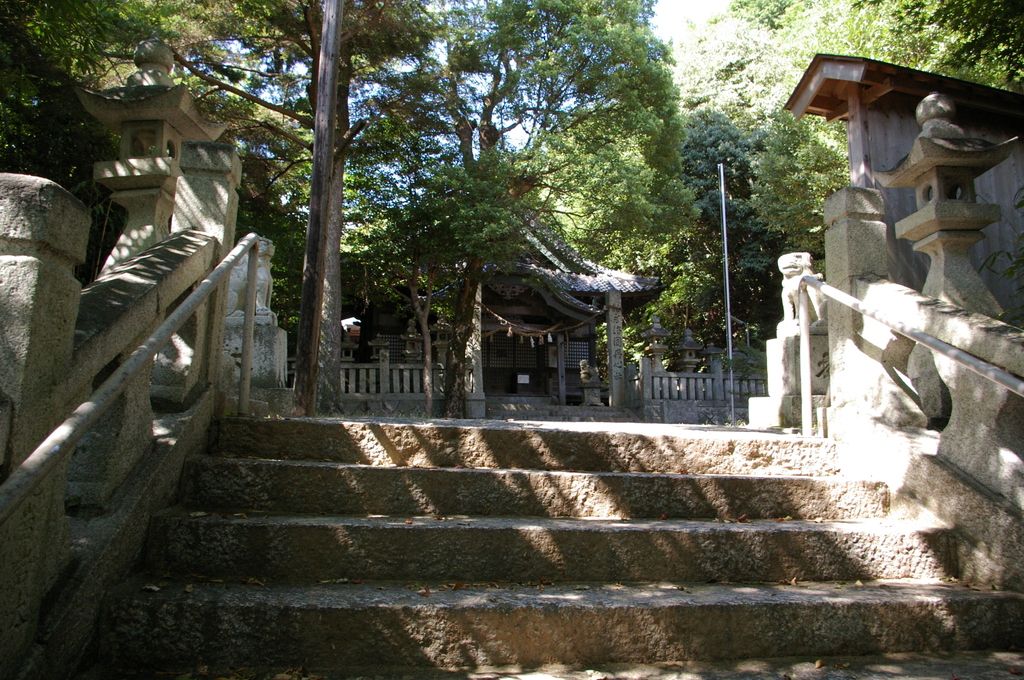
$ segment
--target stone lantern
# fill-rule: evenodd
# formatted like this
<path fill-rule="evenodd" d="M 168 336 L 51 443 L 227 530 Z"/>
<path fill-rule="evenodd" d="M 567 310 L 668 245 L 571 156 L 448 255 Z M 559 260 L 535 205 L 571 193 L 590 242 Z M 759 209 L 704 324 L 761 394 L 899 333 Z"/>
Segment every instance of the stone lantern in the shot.
<path fill-rule="evenodd" d="M 343 340 L 339 343 L 340 353 L 340 362 L 350 363 L 354 362 L 355 357 L 354 356 L 355 351 L 358 347 L 358 343 L 353 341 L 348 330 L 344 328 L 343 333 Z"/>
<path fill-rule="evenodd" d="M 389 344 L 387 340 L 381 337 L 377 337 L 367 343 L 371 350 L 371 356 L 374 361 L 389 361 Z"/>
<path fill-rule="evenodd" d="M 701 351 L 704 349 L 702 344 L 694 340 L 692 331 L 688 328 L 684 330 L 684 340 L 675 347 L 676 351 L 680 352 L 681 360 L 684 372 L 695 372 L 696 368 L 701 362 Z"/>
<path fill-rule="evenodd" d="M 956 110 L 952 98 L 934 92 L 920 102 L 916 111 L 917 120 L 923 128 L 906 159 L 895 169 L 875 175 L 884 186 L 914 188 L 918 211 L 895 224 L 897 237 L 914 241 L 914 249 L 928 254 L 932 261 L 922 293 L 989 316 L 997 316 L 1002 310 L 967 257 L 970 247 L 985 237 L 980 230 L 1002 218 L 999 205 L 977 203 L 974 179 L 1010 156 L 1015 139 L 996 145 L 984 140 L 966 138 L 964 131 L 953 122 Z"/>
<path fill-rule="evenodd" d="M 907 157 L 894 170 L 875 174 L 884 186 L 914 188 L 918 210 L 895 224 L 896 236 L 914 241 L 914 249 L 931 256 L 930 268 L 922 291 L 924 295 L 950 302 L 970 311 L 994 317 L 1003 310 L 985 285 L 968 256 L 971 246 L 984 238 L 981 229 L 1001 219 L 1000 205 L 976 203 L 975 178 L 1009 157 L 1017 138 L 996 145 L 985 140 L 969 138 L 954 121 L 956 110 L 952 98 L 934 92 L 921 101 L 916 110 L 916 117 L 922 128 Z M 944 424 L 952 412 L 952 402 L 948 386 L 955 373 L 948 369 L 946 378 L 941 377 L 931 350 L 917 344 L 908 357 L 907 372 L 919 396 L 921 408 L 933 424 Z"/>
<path fill-rule="evenodd" d="M 182 173 L 178 161 L 182 143 L 186 141 L 213 142 L 226 127 L 203 120 L 195 109 L 190 92 L 185 85 L 175 85 L 169 76 L 174 63 L 172 50 L 159 39 L 153 38 L 139 43 L 133 57 L 138 70 L 127 78 L 126 85 L 94 93 L 78 88 L 77 93 L 85 109 L 121 136 L 118 160 L 95 163 L 93 178 L 114 191 L 111 199 L 127 208 L 128 218 L 123 233 L 103 268 L 103 273 L 169 235 L 177 180 Z"/>
<path fill-rule="evenodd" d="M 656 373 L 664 372 L 663 357 L 668 348 L 662 341 L 672 333 L 662 327 L 658 316 L 653 316 L 651 326 L 640 335 L 648 342 L 647 350 L 650 354 L 653 371 Z"/>
<path fill-rule="evenodd" d="M 407 362 L 412 362 L 421 361 L 423 357 L 423 338 L 416 329 L 415 319 L 409 319 L 407 326 L 406 331 L 400 336 L 404 343 L 403 354 Z"/>
<path fill-rule="evenodd" d="M 439 319 L 431 328 L 435 338 L 432 343 L 434 358 L 435 361 L 445 367 L 447 358 L 447 351 L 450 344 L 451 330 L 450 324 L 445 319 Z"/>

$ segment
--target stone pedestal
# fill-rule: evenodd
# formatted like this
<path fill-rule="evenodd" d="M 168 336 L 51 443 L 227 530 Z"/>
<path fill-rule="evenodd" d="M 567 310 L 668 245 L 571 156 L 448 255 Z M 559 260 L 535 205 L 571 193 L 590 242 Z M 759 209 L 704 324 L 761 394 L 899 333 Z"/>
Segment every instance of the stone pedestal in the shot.
<path fill-rule="evenodd" d="M 770 396 L 750 398 L 748 402 L 749 422 L 752 427 L 765 428 L 777 427 L 792 428 L 799 427 L 801 423 L 801 404 L 800 393 L 801 387 L 799 336 L 788 335 L 767 341 L 766 346 L 768 373 L 768 391 Z M 812 399 L 814 408 L 824 407 L 829 385 L 829 340 L 826 328 L 814 326 L 811 330 Z"/>
<path fill-rule="evenodd" d="M 287 332 L 277 326 L 276 314 L 268 311 L 256 315 L 253 334 L 253 354 L 250 387 L 267 389 L 282 388 L 286 387 L 287 353 Z M 224 337 L 224 359 L 231 376 L 225 376 L 227 384 L 233 385 L 236 395 L 240 372 L 239 364 L 241 356 L 242 334 L 244 315 L 236 312 L 226 318 Z"/>

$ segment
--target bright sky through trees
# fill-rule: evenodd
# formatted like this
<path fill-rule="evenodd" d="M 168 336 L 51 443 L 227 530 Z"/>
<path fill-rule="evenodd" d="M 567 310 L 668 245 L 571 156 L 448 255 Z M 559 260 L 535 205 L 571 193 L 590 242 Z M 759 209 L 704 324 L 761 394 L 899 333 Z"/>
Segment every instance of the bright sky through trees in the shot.
<path fill-rule="evenodd" d="M 725 12 L 728 7 L 729 0 L 659 0 L 655 9 L 654 25 L 655 33 L 664 40 L 668 41 L 676 38 L 675 42 L 679 43 L 678 38 L 682 33 L 682 26 L 688 20 L 698 24 L 705 22 L 711 16 Z"/>

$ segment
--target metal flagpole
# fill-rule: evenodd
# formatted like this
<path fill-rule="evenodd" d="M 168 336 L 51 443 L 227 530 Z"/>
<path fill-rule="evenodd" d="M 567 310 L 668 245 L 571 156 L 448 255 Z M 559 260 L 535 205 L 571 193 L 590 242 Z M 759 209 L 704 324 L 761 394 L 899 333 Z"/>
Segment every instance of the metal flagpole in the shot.
<path fill-rule="evenodd" d="M 732 327 L 732 323 L 729 276 L 729 262 L 727 236 L 726 195 L 724 164 L 718 163 L 719 172 L 721 203 L 722 233 L 723 249 L 724 293 L 726 309 L 727 353 L 729 364 L 729 383 L 730 421 L 732 425 L 736 425 L 735 407 Z"/>

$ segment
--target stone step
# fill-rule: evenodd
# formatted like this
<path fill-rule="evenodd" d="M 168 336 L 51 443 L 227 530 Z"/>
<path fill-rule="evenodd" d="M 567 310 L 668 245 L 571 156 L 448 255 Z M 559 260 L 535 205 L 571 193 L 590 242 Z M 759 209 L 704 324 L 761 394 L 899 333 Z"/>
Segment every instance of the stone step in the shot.
<path fill-rule="evenodd" d="M 791 656 L 821 657 L 904 652 L 949 652 L 1019 645 L 1024 636 L 1024 597 L 1017 593 L 973 590 L 960 585 L 912 582 L 868 583 L 863 586 L 816 583 L 792 585 L 713 584 L 684 585 L 661 583 L 635 585 L 565 584 L 526 586 L 502 583 L 442 591 L 438 582 L 290 585 L 161 581 L 131 580 L 115 592 L 103 623 L 102 644 L 112 663 L 121 668 L 193 668 L 199 664 L 242 666 L 278 665 L 323 670 L 356 666 L 457 667 L 559 664 L 586 667 L 609 663 L 642 663 Z M 144 585 L 161 588 L 154 593 L 142 589 Z"/>
<path fill-rule="evenodd" d="M 677 520 L 591 520 L 538 518 L 305 516 L 301 515 L 212 515 L 175 508 L 154 517 L 150 531 L 149 565 L 156 573 L 201 574 L 209 577 L 313 581 L 343 578 L 485 581 L 507 580 L 642 581 L 711 581 L 848 580 L 883 578 L 940 578 L 955 573 L 952 536 L 943 528 L 904 521 L 877 520 L 809 522 L 805 521 L 730 523 Z"/>
<path fill-rule="evenodd" d="M 835 445 L 829 440 L 732 428 L 631 423 L 546 423 L 456 420 L 378 419 L 267 419 L 231 417 L 221 419 L 214 449 L 222 455 L 285 460 L 318 460 L 388 466 L 453 467 L 520 469 L 717 474 L 796 475 L 824 476 L 838 474 Z"/>
<path fill-rule="evenodd" d="M 528 470 L 387 467 L 311 461 L 289 461 L 201 456 L 188 460 L 182 484 L 182 501 L 187 507 L 225 511 L 252 511 L 341 514 L 442 515 L 446 514 L 599 518 L 726 518 L 773 519 L 787 517 L 797 519 L 843 519 L 882 517 L 888 512 L 888 488 L 881 482 L 798 476 L 748 476 L 627 473 L 594 473 Z"/>

